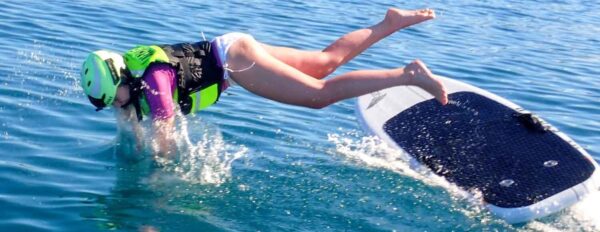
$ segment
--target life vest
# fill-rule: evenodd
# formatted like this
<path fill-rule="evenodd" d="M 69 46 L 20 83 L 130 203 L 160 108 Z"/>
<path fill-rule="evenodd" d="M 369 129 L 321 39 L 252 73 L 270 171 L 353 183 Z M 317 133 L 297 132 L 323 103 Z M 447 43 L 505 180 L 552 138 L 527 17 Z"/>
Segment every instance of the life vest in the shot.
<path fill-rule="evenodd" d="M 194 43 L 182 43 L 170 45 L 162 45 L 138 46 L 128 51 L 124 55 L 124 61 L 131 73 L 130 88 L 132 103 L 136 109 L 139 121 L 143 115 L 148 115 L 150 111 L 149 106 L 142 91 L 142 78 L 151 65 L 158 63 L 167 63 L 177 70 L 176 80 L 177 86 L 173 97 L 174 101 L 178 103 L 183 114 L 193 114 L 217 102 L 221 94 L 223 82 L 223 68 L 219 66 L 210 42 L 204 41 Z"/>

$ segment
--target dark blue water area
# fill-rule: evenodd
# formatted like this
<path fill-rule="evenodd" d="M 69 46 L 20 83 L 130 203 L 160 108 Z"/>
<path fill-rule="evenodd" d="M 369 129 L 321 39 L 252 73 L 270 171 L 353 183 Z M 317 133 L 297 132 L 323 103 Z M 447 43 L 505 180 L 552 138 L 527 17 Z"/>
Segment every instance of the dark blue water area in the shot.
<path fill-rule="evenodd" d="M 187 117 L 187 133 L 179 132 L 189 141 L 179 161 L 165 168 L 149 157 L 149 151 L 134 153 L 126 134 L 119 135 L 112 110 L 95 112 L 83 94 L 78 82 L 81 63 L 89 51 L 100 49 L 123 51 L 138 44 L 175 43 L 214 37 L 232 31 L 250 33 L 260 42 L 309 50 L 321 49 L 347 32 L 377 23 L 391 6 L 410 9 L 429 7 L 437 10 L 437 19 L 393 34 L 338 70 L 334 75 L 357 69 L 382 69 L 400 67 L 417 58 L 421 59 L 436 73 L 470 83 L 500 95 L 538 114 L 582 145 L 596 160 L 600 160 L 600 68 L 600 5 L 593 1 L 316 1 L 28 1 L 0 1 L 0 190 L 0 231 L 318 231 L 520 231 L 552 229 L 594 231 L 600 224 L 570 210 L 527 224 L 509 225 L 443 187 L 395 168 L 393 160 L 374 166 L 367 157 L 382 156 L 381 151 L 367 143 L 354 115 L 354 101 L 350 99 L 318 111 L 285 105 L 260 98 L 238 87 L 230 88 L 215 106 L 195 117 Z"/>

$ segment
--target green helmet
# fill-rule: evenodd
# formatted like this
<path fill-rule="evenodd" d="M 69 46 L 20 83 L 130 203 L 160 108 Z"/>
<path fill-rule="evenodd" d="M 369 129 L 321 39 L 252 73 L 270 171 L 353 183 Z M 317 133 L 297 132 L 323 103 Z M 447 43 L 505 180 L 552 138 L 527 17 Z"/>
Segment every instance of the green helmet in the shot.
<path fill-rule="evenodd" d="M 122 83 L 126 73 L 126 66 L 121 55 L 114 52 L 103 50 L 99 50 L 89 54 L 82 66 L 81 73 L 81 85 L 85 93 L 88 97 L 91 103 L 96 106 L 98 111 L 107 106 L 111 105 L 115 99 L 118 86 Z"/>

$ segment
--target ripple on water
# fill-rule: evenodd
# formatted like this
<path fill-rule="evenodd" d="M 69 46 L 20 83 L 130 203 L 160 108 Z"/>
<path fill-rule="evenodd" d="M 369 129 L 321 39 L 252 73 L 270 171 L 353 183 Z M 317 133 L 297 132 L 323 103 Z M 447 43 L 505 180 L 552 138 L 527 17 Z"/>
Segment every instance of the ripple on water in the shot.
<path fill-rule="evenodd" d="M 183 160 L 158 168 L 149 156 L 153 141 L 149 138 L 145 141 L 148 149 L 143 154 L 132 152 L 134 138 L 117 137 L 116 122 L 111 111 L 94 112 L 79 88 L 78 78 L 81 62 L 89 51 L 100 49 L 123 51 L 137 44 L 170 43 L 198 40 L 203 32 L 207 39 L 233 30 L 250 33 L 261 42 L 317 51 L 347 32 L 380 21 L 389 5 L 413 8 L 433 7 L 438 12 L 436 20 L 393 34 L 338 70 L 334 75 L 361 69 L 397 68 L 417 58 L 424 60 L 434 73 L 455 78 L 491 91 L 535 112 L 572 137 L 598 159 L 600 134 L 600 84 L 596 79 L 600 57 L 597 35 L 600 31 L 600 6 L 593 1 L 485 1 L 450 1 L 435 3 L 379 1 L 362 2 L 344 1 L 170 1 L 66 1 L 25 1 L 0 1 L 0 146 L 0 181 L 0 206 L 3 210 L 0 228 L 7 231 L 77 231 L 136 230 L 143 228 L 180 231 L 199 230 L 211 231 L 246 230 L 251 231 L 314 230 L 337 231 L 343 230 L 386 231 L 492 230 L 509 231 L 558 229 L 584 231 L 597 230 L 588 210 L 574 210 L 525 225 L 513 227 L 497 220 L 433 179 L 412 172 L 400 154 L 383 150 L 358 131 L 352 99 L 317 111 L 285 105 L 262 99 L 238 87 L 228 90 L 216 106 L 187 121 L 187 133 L 179 134 Z M 543 165 L 553 166 L 552 160 Z"/>

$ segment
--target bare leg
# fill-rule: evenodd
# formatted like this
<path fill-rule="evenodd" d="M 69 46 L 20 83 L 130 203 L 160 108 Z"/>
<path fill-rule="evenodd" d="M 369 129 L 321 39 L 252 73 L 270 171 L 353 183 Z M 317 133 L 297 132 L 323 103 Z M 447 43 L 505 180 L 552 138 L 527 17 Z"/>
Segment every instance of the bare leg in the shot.
<path fill-rule="evenodd" d="M 354 31 L 343 36 L 330 45 L 322 51 L 305 51 L 284 47 L 278 47 L 262 44 L 267 52 L 276 58 L 308 75 L 318 79 L 322 79 L 353 58 L 380 40 L 401 29 L 436 17 L 433 10 L 428 9 L 411 11 L 390 8 L 382 21 L 377 24 L 370 27 Z"/>
<path fill-rule="evenodd" d="M 415 85 L 424 89 L 436 97 L 442 104 L 446 104 L 448 100 L 444 86 L 427 68 L 422 62 L 416 61 L 402 68 L 387 70 L 364 70 L 351 72 L 326 80 L 316 79 L 285 63 L 266 52 L 265 48 L 252 38 L 242 38 L 232 45 L 228 53 L 228 63 L 232 69 L 240 69 L 254 63 L 256 64 L 246 71 L 231 73 L 231 77 L 244 88 L 256 94 L 279 102 L 313 108 L 321 108 L 341 100 L 358 96 L 386 88 L 401 85 Z"/>

